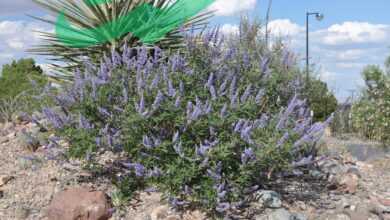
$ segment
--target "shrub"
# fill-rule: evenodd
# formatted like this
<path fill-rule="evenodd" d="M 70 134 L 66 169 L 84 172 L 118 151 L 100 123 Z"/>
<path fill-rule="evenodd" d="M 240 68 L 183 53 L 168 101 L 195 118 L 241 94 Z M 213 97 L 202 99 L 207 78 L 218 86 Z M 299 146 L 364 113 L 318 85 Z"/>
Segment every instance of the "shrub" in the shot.
<path fill-rule="evenodd" d="M 40 67 L 36 65 L 34 59 L 21 59 L 10 64 L 3 65 L 2 73 L 0 77 L 0 121 L 6 121 L 11 120 L 12 115 L 19 112 L 31 112 L 38 109 L 40 101 L 33 98 L 35 95 L 39 94 L 47 82 L 47 78 Z"/>
<path fill-rule="evenodd" d="M 338 104 L 337 100 L 333 93 L 329 90 L 327 84 L 318 79 L 311 77 L 308 88 L 304 88 L 303 93 L 308 102 L 308 104 L 313 111 L 314 115 L 313 114 L 314 121 L 323 121 L 336 111 Z"/>
<path fill-rule="evenodd" d="M 215 214 L 225 215 L 230 211 L 244 207 L 251 197 L 251 193 L 262 187 L 268 181 L 267 176 L 271 177 L 312 163 L 316 153 L 316 143 L 328 122 L 311 124 L 311 118 L 305 102 L 300 100 L 297 94 L 290 98 L 288 106 L 276 110 L 268 107 L 263 82 L 270 74 L 269 60 L 273 54 L 247 54 L 234 44 L 227 48 L 222 47 L 222 41 L 214 33 L 201 38 L 204 50 L 200 50 L 194 42 L 200 38 L 190 38 L 186 50 L 181 53 L 167 55 L 158 48 L 154 48 L 154 55 L 149 57 L 146 48 L 123 48 L 123 54 L 114 53 L 98 66 L 86 63 L 85 71 L 75 72 L 75 81 L 54 97 L 61 110 L 46 108 L 42 111 L 52 123 L 57 135 L 70 142 L 69 154 L 74 157 L 86 157 L 91 161 L 99 153 L 106 151 L 125 152 L 127 156 L 120 164 L 126 171 L 119 181 L 125 181 L 127 185 L 133 186 L 135 182 L 128 179 L 137 179 L 148 186 L 155 186 L 162 191 L 173 206 L 178 208 L 194 205 Z M 283 62 L 282 68 L 288 69 L 291 62 Z"/>
<path fill-rule="evenodd" d="M 390 75 L 386 73 L 377 66 L 367 66 L 363 72 L 363 77 L 366 84 L 361 96 L 354 104 L 352 108 L 352 123 L 357 132 L 366 137 L 374 140 L 378 140 L 384 143 L 390 143 Z"/>

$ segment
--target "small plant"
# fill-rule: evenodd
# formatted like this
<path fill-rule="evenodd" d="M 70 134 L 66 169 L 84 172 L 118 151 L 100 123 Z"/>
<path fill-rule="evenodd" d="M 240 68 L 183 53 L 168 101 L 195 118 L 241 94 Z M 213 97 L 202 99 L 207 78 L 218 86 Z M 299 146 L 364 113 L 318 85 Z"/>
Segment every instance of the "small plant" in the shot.
<path fill-rule="evenodd" d="M 54 96 L 60 111 L 46 108 L 42 111 L 52 123 L 57 135 L 70 142 L 69 154 L 74 157 L 87 157 L 90 161 L 103 151 L 124 152 L 128 156 L 118 163 L 126 170 L 122 179 L 131 193 L 136 185 L 154 186 L 164 193 L 165 197 L 173 207 L 178 208 L 194 205 L 205 210 L 214 215 L 227 215 L 232 211 L 243 208 L 250 200 L 252 192 L 262 188 L 275 175 L 291 171 L 312 164 L 316 154 L 316 143 L 331 119 L 313 124 L 306 103 L 300 99 L 298 94 L 292 95 L 287 106 L 281 108 L 269 107 L 264 82 L 270 75 L 270 54 L 253 53 L 249 54 L 233 45 L 225 49 L 217 31 L 202 38 L 190 38 L 186 50 L 181 53 L 167 54 L 156 47 L 153 55 L 149 57 L 146 48 L 123 48 L 123 54 L 114 52 L 98 66 L 86 63 L 85 72 L 77 71 L 73 83 Z M 126 176 L 145 184 L 126 184 Z M 285 60 L 280 68 L 289 69 L 292 62 Z M 204 43 L 200 46 L 193 42 L 199 39 Z M 123 194 L 117 194 L 119 202 Z"/>

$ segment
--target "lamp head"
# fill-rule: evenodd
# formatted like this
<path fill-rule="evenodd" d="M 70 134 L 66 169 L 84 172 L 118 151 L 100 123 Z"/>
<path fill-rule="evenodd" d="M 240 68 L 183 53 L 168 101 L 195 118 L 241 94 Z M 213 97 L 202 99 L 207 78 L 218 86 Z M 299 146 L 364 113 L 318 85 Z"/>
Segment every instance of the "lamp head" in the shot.
<path fill-rule="evenodd" d="M 320 13 L 318 13 L 316 14 L 316 18 L 318 21 L 322 21 L 324 18 L 324 14 Z"/>

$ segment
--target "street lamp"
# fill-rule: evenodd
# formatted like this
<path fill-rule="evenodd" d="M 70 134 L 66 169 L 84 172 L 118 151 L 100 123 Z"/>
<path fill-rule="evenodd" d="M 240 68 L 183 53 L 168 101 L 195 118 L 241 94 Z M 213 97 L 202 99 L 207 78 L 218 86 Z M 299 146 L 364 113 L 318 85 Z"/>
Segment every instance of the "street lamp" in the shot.
<path fill-rule="evenodd" d="M 322 13 L 316 12 L 307 12 L 306 15 L 306 78 L 307 86 L 309 83 L 309 64 L 310 66 L 309 59 L 309 17 L 312 15 L 314 15 L 318 21 L 320 21 L 324 19 L 324 15 Z"/>

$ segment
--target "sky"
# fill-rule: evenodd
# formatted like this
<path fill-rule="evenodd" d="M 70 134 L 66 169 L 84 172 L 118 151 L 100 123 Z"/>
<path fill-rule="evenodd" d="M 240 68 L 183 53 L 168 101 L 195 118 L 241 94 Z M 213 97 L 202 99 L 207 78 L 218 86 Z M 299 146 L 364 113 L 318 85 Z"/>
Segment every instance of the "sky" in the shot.
<path fill-rule="evenodd" d="M 344 100 L 354 91 L 358 91 L 363 85 L 361 74 L 362 69 L 367 65 L 372 64 L 382 65 L 387 56 L 390 55 L 390 0 L 273 0 L 270 25 L 271 35 L 275 38 L 281 38 L 285 40 L 298 57 L 299 62 L 303 65 L 305 56 L 305 33 L 306 11 L 324 13 L 325 17 L 320 23 L 312 16 L 310 20 L 310 57 L 319 78 L 328 83 L 329 87 L 333 90 L 340 101 Z M 31 30 L 46 31 L 52 31 L 53 28 L 30 18 L 26 14 L 38 16 L 48 16 L 47 12 L 34 5 L 31 0 L 0 0 L 0 43 L 0 66 L 22 57 L 33 57 L 45 68 L 45 57 L 37 57 L 25 52 L 28 48 L 39 43 L 39 35 Z M 216 0 L 210 9 L 216 10 L 216 14 L 210 23 L 219 25 L 224 32 L 236 32 L 238 28 L 239 16 L 244 15 L 264 19 L 269 0 Z"/>

